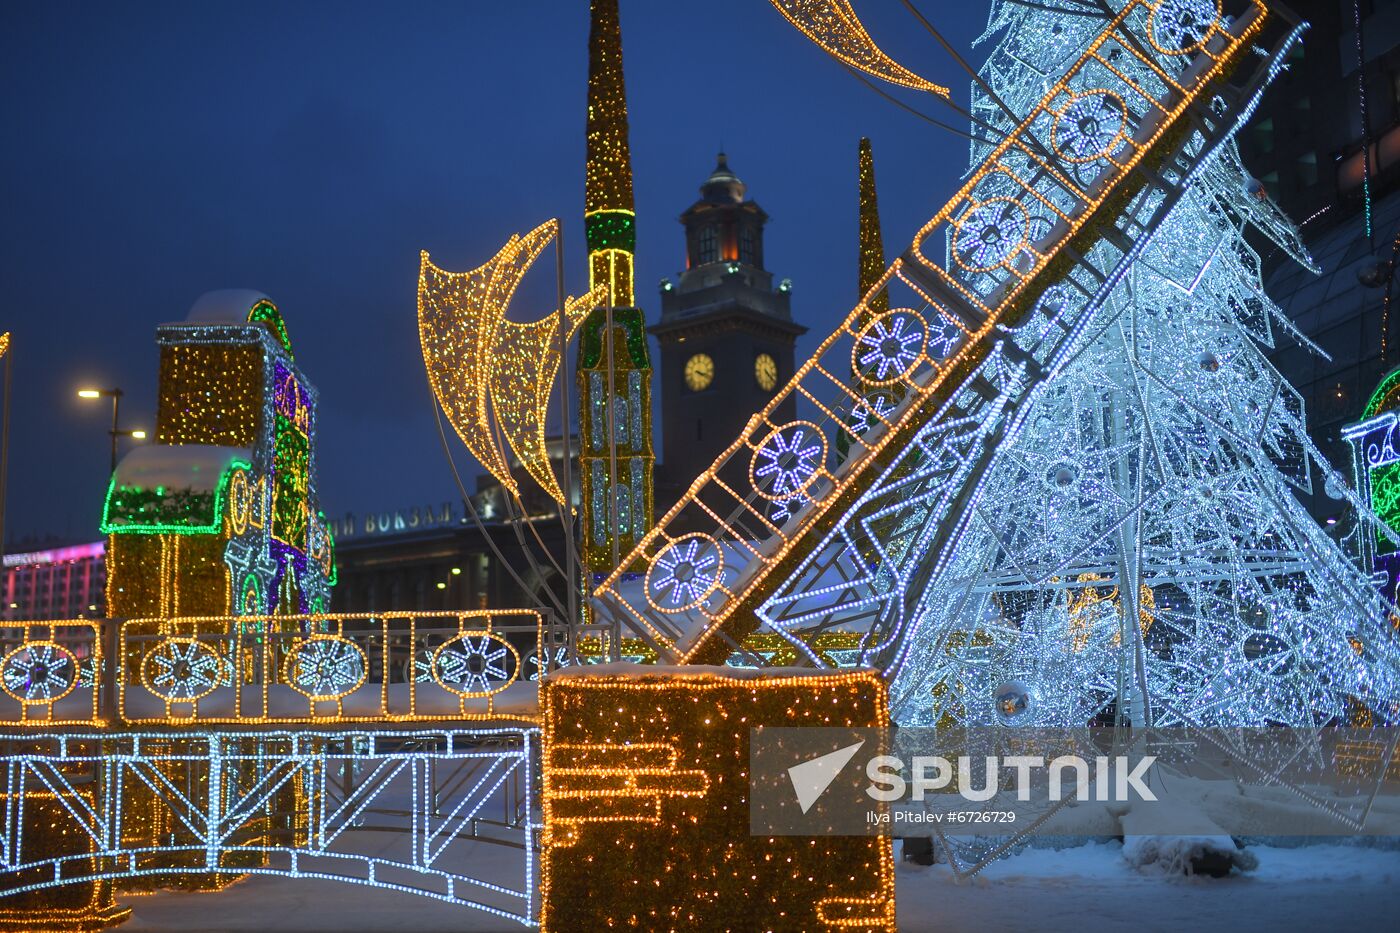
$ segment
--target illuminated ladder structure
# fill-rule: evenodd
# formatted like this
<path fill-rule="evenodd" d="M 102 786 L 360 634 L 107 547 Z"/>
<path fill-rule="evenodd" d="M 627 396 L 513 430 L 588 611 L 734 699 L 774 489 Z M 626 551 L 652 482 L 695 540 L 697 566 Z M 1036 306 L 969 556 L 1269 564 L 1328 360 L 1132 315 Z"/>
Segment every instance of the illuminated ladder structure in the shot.
<path fill-rule="evenodd" d="M 742 643 L 761 624 L 800 643 L 830 623 L 866 636 L 851 660 L 895 671 L 911 619 L 908 609 L 963 526 L 982 479 L 1038 394 L 1081 348 L 1086 328 L 1196 177 L 1240 126 L 1302 29 L 1254 0 L 1184 31 L 1165 27 L 1178 0 L 1129 0 L 978 167 L 839 327 L 625 561 L 648 567 L 640 594 L 615 573 L 595 591 L 597 602 L 668 661 L 765 664 Z M 729 489 L 715 475 L 731 457 L 748 460 L 749 486 Z M 771 413 L 791 394 L 814 415 L 788 424 L 773 423 Z M 1112 131 L 1087 138 L 1077 129 L 1086 110 L 1100 111 Z M 672 533 L 671 527 L 708 528 L 707 532 Z M 886 294 L 893 310 L 874 311 Z M 881 516 L 890 500 L 902 508 Z"/>

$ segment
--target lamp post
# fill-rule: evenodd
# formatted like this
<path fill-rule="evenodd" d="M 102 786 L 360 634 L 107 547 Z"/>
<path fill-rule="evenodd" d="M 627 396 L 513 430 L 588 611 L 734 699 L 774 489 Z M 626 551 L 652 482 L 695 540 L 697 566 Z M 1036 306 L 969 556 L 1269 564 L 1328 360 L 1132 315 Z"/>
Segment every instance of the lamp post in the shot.
<path fill-rule="evenodd" d="M 112 400 L 112 424 L 109 432 L 110 442 L 110 473 L 114 474 L 117 462 L 117 446 L 119 437 L 130 437 L 137 440 L 144 440 L 148 434 L 143 430 L 119 429 L 119 408 L 120 400 L 124 393 L 119 387 L 110 389 L 82 389 L 78 391 L 78 397 L 85 399 L 96 399 L 110 396 Z"/>

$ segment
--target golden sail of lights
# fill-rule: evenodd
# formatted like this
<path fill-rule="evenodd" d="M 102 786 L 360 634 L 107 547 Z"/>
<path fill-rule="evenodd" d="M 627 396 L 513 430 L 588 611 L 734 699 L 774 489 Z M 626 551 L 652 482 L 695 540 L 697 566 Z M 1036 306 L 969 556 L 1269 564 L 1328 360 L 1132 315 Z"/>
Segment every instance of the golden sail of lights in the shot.
<path fill-rule="evenodd" d="M 546 417 L 555 377 L 561 361 L 560 321 L 557 313 L 538 321 L 523 323 L 503 321 L 497 343 L 491 387 L 492 404 L 498 421 L 508 443 L 526 470 L 556 502 L 564 503 L 564 496 L 550 464 L 545 435 Z M 599 281 L 586 295 L 565 300 L 564 344 L 572 337 L 590 309 L 604 303 L 608 292 L 608 282 Z"/>
<path fill-rule="evenodd" d="M 558 311 L 530 324 L 507 321 L 505 316 L 520 281 L 558 231 L 558 221 L 553 218 L 523 236 L 514 235 L 490 261 L 467 273 L 448 272 L 432 263 L 426 250 L 421 255 L 418 306 L 420 339 L 429 382 L 450 423 L 473 456 L 514 496 L 520 491 L 496 436 L 499 430 L 524 467 L 557 502 L 564 498 L 550 467 L 544 432 L 549 397 L 560 361 L 560 317 Z M 565 301 L 566 339 L 605 290 L 602 285 L 586 295 Z"/>
<path fill-rule="evenodd" d="M 11 340 L 11 332 L 6 332 L 0 335 L 0 359 L 2 359 L 7 353 L 9 349 Z"/>
<path fill-rule="evenodd" d="M 930 92 L 944 98 L 949 97 L 949 89 L 929 81 L 898 64 L 878 47 L 853 10 L 849 0 L 771 0 L 772 4 L 797 28 L 826 52 L 849 66 L 896 85 Z"/>

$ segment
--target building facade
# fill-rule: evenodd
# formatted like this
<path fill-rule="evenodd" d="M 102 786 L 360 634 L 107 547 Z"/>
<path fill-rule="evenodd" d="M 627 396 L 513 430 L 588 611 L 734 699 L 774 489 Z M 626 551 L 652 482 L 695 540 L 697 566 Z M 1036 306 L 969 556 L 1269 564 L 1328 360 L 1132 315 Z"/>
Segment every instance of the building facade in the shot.
<path fill-rule="evenodd" d="M 99 618 L 106 614 L 106 588 L 105 541 L 87 543 L 5 555 L 3 561 L 3 581 L 0 585 L 0 620 L 29 620 Z"/>
<path fill-rule="evenodd" d="M 333 525 L 342 532 L 337 538 L 337 580 L 333 605 L 337 612 L 360 612 L 538 608 L 564 602 L 565 583 L 553 564 L 563 565 L 564 537 L 558 517 L 528 519 L 531 527 L 498 520 L 485 520 L 481 528 L 466 518 L 459 503 L 345 517 Z"/>
<path fill-rule="evenodd" d="M 1397 321 L 1388 313 L 1400 225 L 1400 0 L 1293 0 L 1287 5 L 1311 24 L 1304 39 L 1238 139 L 1241 157 L 1274 202 L 1297 223 L 1321 274 L 1301 267 L 1268 244 L 1260 249 L 1267 293 L 1306 340 L 1306 344 L 1277 327 L 1270 359 L 1306 405 L 1311 439 L 1337 470 L 1350 474 L 1351 454 L 1342 427 L 1357 420 L 1382 375 L 1399 362 Z M 1298 493 L 1315 518 L 1345 532 L 1349 510 L 1314 476 Z"/>
<path fill-rule="evenodd" d="M 740 435 L 749 418 L 770 402 L 776 391 L 792 377 L 795 366 L 795 341 L 808 329 L 792 321 L 789 282 L 773 283 L 774 275 L 764 267 L 763 236 L 768 216 L 754 200 L 746 200 L 746 186 L 730 169 L 724 153 L 700 190 L 701 197 L 679 216 L 685 231 L 685 268 L 676 280 L 661 283 L 661 320 L 649 329 L 660 345 L 663 442 L 661 497 L 667 507 Z M 734 488 L 746 488 L 747 457 L 733 457 L 718 474 Z M 788 398 L 773 417 L 780 423 L 796 419 L 795 398 Z"/>

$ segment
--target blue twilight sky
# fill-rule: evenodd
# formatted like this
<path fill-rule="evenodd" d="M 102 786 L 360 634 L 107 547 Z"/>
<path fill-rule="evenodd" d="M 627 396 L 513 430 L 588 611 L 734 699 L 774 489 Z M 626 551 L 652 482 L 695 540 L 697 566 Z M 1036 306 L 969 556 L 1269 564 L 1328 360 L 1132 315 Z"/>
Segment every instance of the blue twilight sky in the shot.
<path fill-rule="evenodd" d="M 420 248 L 448 269 L 478 266 L 508 237 L 555 215 L 565 220 L 570 292 L 586 287 L 581 245 L 588 10 L 587 0 L 514 0 L 507 2 L 82 3 L 11 0 L 0 13 L 0 124 L 6 144 L 0 154 L 2 329 L 15 332 L 8 536 L 12 542 L 32 533 L 93 540 L 106 479 L 108 407 L 74 397 L 81 385 L 122 386 L 124 426 L 153 428 L 157 323 L 181 319 L 199 293 L 242 286 L 271 294 L 285 315 L 300 365 L 320 390 L 319 479 L 322 507 L 332 517 L 457 498 L 436 434 L 416 334 L 415 290 Z M 794 315 L 813 329 L 798 348 L 806 352 L 851 308 L 856 290 L 856 145 L 861 134 L 873 139 L 887 253 L 895 256 L 954 189 L 967 159 L 964 140 L 916 119 L 876 96 L 791 28 L 765 0 L 622 0 L 622 18 L 638 218 L 637 299 L 656 320 L 657 282 L 684 263 L 678 214 L 692 202 L 722 143 L 753 198 L 770 214 L 765 253 L 770 270 L 794 281 Z M 897 0 L 857 0 L 856 7 L 884 46 L 903 63 L 966 94 L 966 78 Z M 964 53 L 985 22 L 987 1 L 919 0 L 922 9 Z M 536 269 L 517 303 L 516 317 L 537 317 L 552 293 L 552 271 Z M 960 122 L 931 99 L 905 96 L 934 115 Z"/>

